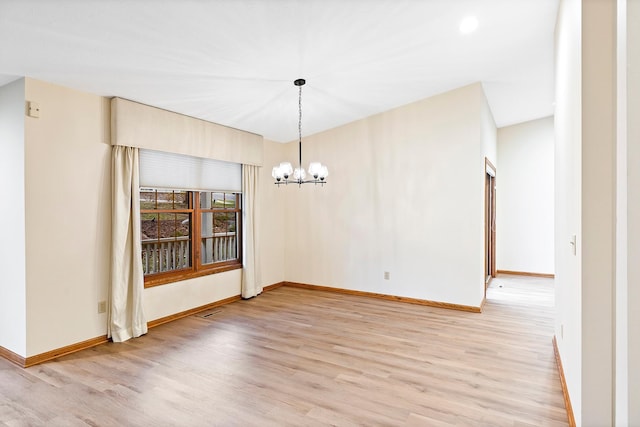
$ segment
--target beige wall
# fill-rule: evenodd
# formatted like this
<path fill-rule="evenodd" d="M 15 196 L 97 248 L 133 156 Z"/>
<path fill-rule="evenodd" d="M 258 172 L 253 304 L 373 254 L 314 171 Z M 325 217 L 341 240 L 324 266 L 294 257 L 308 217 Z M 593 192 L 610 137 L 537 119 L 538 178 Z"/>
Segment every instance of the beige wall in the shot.
<path fill-rule="evenodd" d="M 26 355 L 26 305 L 25 276 L 25 226 L 24 175 L 25 169 L 24 150 L 25 84 L 24 78 L 0 87 L 0 182 L 5 183 L 2 192 L 3 207 L 0 211 L 0 222 L 3 226 L 2 239 L 0 246 L 0 270 L 2 274 L 0 281 L 0 346 L 22 356 Z"/>
<path fill-rule="evenodd" d="M 483 298 L 484 227 L 484 154 L 495 157 L 495 128 L 480 84 L 474 84 L 305 138 L 303 142 L 303 164 L 315 159 L 330 167 L 329 183 L 323 188 L 310 186 L 280 188 L 286 195 L 286 216 L 285 279 L 291 281 L 410 297 L 478 307 Z M 288 146 L 288 161 L 297 159 L 297 142 Z M 390 272 L 390 280 L 383 280 L 384 271 Z"/>
<path fill-rule="evenodd" d="M 284 235 L 285 229 L 284 225 L 286 213 L 285 204 L 286 189 L 274 185 L 271 173 L 272 167 L 285 160 L 287 149 L 287 145 L 264 140 L 264 164 L 261 169 L 260 182 L 260 217 L 258 226 L 260 231 L 260 254 L 261 276 L 263 287 L 284 281 L 285 266 L 284 259 L 286 239 Z"/>
<path fill-rule="evenodd" d="M 27 118 L 25 125 L 26 287 L 26 351 L 14 346 L 7 347 L 26 357 L 28 357 L 106 334 L 106 315 L 97 313 L 98 302 L 108 298 L 111 218 L 110 185 L 109 100 L 104 98 L 32 79 L 26 79 L 26 99 L 40 103 L 41 118 Z M 240 294 L 241 269 L 146 289 L 144 293 L 144 308 L 147 320 L 152 320 Z M 282 219 L 282 204 L 272 202 L 282 195 L 271 183 L 270 171 L 262 167 L 263 203 L 261 222 L 268 225 L 260 237 L 265 249 L 261 250 L 262 277 L 264 286 L 283 281 Z M 266 159 L 280 158 L 285 146 L 266 141 Z"/>
<path fill-rule="evenodd" d="M 614 422 L 613 398 L 614 394 L 614 331 L 614 295 L 615 265 L 616 137 L 616 2 L 583 0 L 582 9 L 582 200 L 581 208 L 582 222 L 581 236 L 582 256 L 582 325 L 583 329 L 582 348 L 582 419 L 586 425 L 606 425 Z"/>
<path fill-rule="evenodd" d="M 27 301 L 27 357 L 105 334 L 106 315 L 97 313 L 97 301 L 107 299 L 107 285 L 109 278 L 110 218 L 110 150 L 108 128 L 109 106 L 105 98 L 26 78 L 26 99 L 40 104 L 40 118 L 27 118 L 25 124 L 26 287 Z"/>
<path fill-rule="evenodd" d="M 241 277 L 242 270 L 234 270 L 226 272 L 190 279 L 145 289 L 143 298 L 144 310 L 147 321 L 153 320 L 168 316 L 230 297 L 240 295 Z"/>
<path fill-rule="evenodd" d="M 284 160 L 295 161 L 298 144 L 279 144 L 264 140 L 264 166 L 261 171 L 260 256 L 263 286 L 286 280 L 398 295 L 479 307 L 483 297 L 483 211 L 484 155 L 495 156 L 495 128 L 480 84 L 475 84 L 304 139 L 304 163 L 313 158 L 330 165 L 330 184 L 325 187 L 277 187 L 271 182 L 271 166 Z M 109 274 L 110 204 L 109 108 L 107 99 L 27 78 L 26 98 L 40 103 L 41 118 L 27 120 L 25 127 L 26 163 L 26 221 L 27 357 L 106 334 L 106 315 L 97 313 L 98 301 L 107 299 Z M 146 289 L 144 307 L 148 321 L 240 294 L 241 270 Z M 383 271 L 390 271 L 390 281 L 383 280 Z"/>

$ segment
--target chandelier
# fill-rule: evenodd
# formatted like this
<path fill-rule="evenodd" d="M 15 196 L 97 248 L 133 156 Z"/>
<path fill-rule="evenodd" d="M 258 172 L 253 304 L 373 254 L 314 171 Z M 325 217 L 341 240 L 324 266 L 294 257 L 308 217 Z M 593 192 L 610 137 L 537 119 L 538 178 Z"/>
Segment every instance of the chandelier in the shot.
<path fill-rule="evenodd" d="M 309 166 L 308 172 L 311 178 L 307 179 L 306 171 L 302 167 L 301 133 L 302 115 L 302 86 L 307 82 L 303 79 L 298 79 L 294 81 L 294 85 L 299 87 L 299 118 L 298 122 L 299 140 L 299 160 L 297 168 L 293 169 L 290 162 L 283 162 L 276 166 L 272 170 L 272 176 L 275 180 L 276 185 L 286 185 L 290 183 L 300 185 L 308 183 L 320 184 L 323 186 L 328 175 L 328 171 L 327 166 L 317 162 L 311 162 Z"/>

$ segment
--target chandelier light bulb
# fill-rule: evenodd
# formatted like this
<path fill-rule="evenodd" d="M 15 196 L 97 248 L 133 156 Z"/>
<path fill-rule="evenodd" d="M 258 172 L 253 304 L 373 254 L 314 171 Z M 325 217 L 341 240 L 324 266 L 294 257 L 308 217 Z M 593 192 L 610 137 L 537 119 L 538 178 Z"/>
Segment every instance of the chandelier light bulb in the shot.
<path fill-rule="evenodd" d="M 318 176 L 320 180 L 324 180 L 328 175 L 329 174 L 327 166 L 322 166 L 320 169 Z"/>
<path fill-rule="evenodd" d="M 281 181 L 284 175 L 280 167 L 276 166 L 277 167 L 273 167 L 272 172 L 272 177 L 278 181 Z"/>
<path fill-rule="evenodd" d="M 281 163 L 280 163 L 279 167 L 282 172 L 284 178 L 287 179 L 290 177 L 293 172 L 293 169 L 291 163 L 287 162 L 283 162 Z"/>
<path fill-rule="evenodd" d="M 304 169 L 302 168 L 295 168 L 294 173 L 293 171 L 293 176 L 296 181 L 300 181 L 305 179 L 306 177 L 306 173 Z"/>
<path fill-rule="evenodd" d="M 308 170 L 309 174 L 315 178 L 313 179 L 317 179 L 319 175 L 322 165 L 318 162 L 311 162 Z"/>

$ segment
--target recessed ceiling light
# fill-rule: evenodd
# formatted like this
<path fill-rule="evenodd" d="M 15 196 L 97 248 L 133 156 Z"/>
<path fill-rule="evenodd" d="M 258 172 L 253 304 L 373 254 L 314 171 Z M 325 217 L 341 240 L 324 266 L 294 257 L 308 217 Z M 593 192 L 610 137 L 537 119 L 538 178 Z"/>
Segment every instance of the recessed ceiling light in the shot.
<path fill-rule="evenodd" d="M 459 29 L 462 34 L 468 34 L 474 31 L 478 28 L 478 23 L 479 25 L 478 19 L 474 16 L 468 16 L 463 19 L 460 24 Z"/>

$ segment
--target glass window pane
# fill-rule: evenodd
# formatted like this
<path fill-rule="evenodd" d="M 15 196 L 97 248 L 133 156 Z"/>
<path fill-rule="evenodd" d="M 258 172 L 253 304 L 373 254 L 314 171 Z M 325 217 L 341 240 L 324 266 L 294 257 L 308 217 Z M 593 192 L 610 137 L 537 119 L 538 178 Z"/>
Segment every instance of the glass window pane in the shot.
<path fill-rule="evenodd" d="M 159 222 L 158 226 L 159 234 L 159 238 L 163 239 L 185 237 L 190 235 L 190 214 L 182 214 L 164 213 L 159 215 Z"/>
<path fill-rule="evenodd" d="M 140 192 L 140 209 L 143 210 L 156 209 L 155 196 L 156 195 L 155 190 L 142 189 Z"/>
<path fill-rule="evenodd" d="M 215 213 L 214 222 L 214 230 L 216 234 L 224 233 L 222 234 L 234 233 L 236 230 L 236 212 L 221 212 L 219 213 Z"/>
<path fill-rule="evenodd" d="M 227 231 L 227 214 L 221 213 L 216 213 L 214 217 L 214 231 L 216 234 L 221 233 L 226 233 Z"/>
<path fill-rule="evenodd" d="M 200 208 L 203 209 L 209 209 L 211 205 L 211 193 L 209 192 L 201 192 L 199 193 L 200 203 Z"/>
<path fill-rule="evenodd" d="M 189 193 L 186 191 L 175 191 L 174 194 L 174 208 L 177 209 L 188 209 L 189 207 Z"/>
<path fill-rule="evenodd" d="M 211 208 L 214 209 L 221 209 L 225 208 L 225 193 L 212 193 Z"/>
<path fill-rule="evenodd" d="M 232 217 L 229 220 L 229 231 L 230 233 L 234 233 L 238 230 L 236 230 L 236 226 L 238 225 L 238 213 L 236 212 L 234 212 Z"/>
<path fill-rule="evenodd" d="M 182 238 L 187 237 L 188 239 L 190 235 L 191 221 L 191 214 L 184 213 L 184 214 L 175 214 L 176 219 L 175 238 Z"/>
<path fill-rule="evenodd" d="M 214 228 L 213 224 L 214 220 L 214 213 L 210 212 L 203 212 L 201 215 L 201 264 L 210 264 L 217 261 L 214 252 L 214 244 L 215 240 L 214 235 Z"/>
<path fill-rule="evenodd" d="M 207 238 L 202 238 L 201 243 L 201 264 L 210 264 L 217 261 L 214 257 L 214 242 L 215 240 L 212 236 Z"/>
<path fill-rule="evenodd" d="M 157 190 L 157 201 L 158 209 L 173 209 L 173 200 L 174 198 L 173 191 L 161 190 Z"/>
<path fill-rule="evenodd" d="M 225 197 L 225 204 L 226 208 L 230 209 L 234 209 L 236 206 L 236 194 L 234 193 L 227 193 Z"/>
<path fill-rule="evenodd" d="M 153 213 L 151 214 L 141 214 L 142 252 L 142 258 L 144 274 L 153 274 L 187 268 L 191 266 L 190 232 L 191 224 L 191 214 Z"/>
<path fill-rule="evenodd" d="M 213 237 L 214 229 L 213 224 L 213 220 L 214 214 L 211 212 L 203 212 L 201 216 L 201 237 Z"/>
<path fill-rule="evenodd" d="M 158 214 L 152 213 L 142 213 L 141 216 L 141 240 L 143 241 L 151 239 L 157 239 L 158 235 Z"/>
<path fill-rule="evenodd" d="M 227 261 L 237 259 L 237 240 L 235 232 L 237 221 L 237 213 L 233 212 L 208 212 L 202 214 L 202 222 L 201 227 L 202 231 L 201 244 L 201 263 L 204 264 Z"/>
<path fill-rule="evenodd" d="M 158 223 L 159 236 L 157 236 L 161 239 L 165 239 L 169 238 L 174 237 L 175 231 L 175 224 L 176 220 L 175 218 L 175 214 L 170 214 L 166 213 L 159 215 L 159 225 Z"/>

